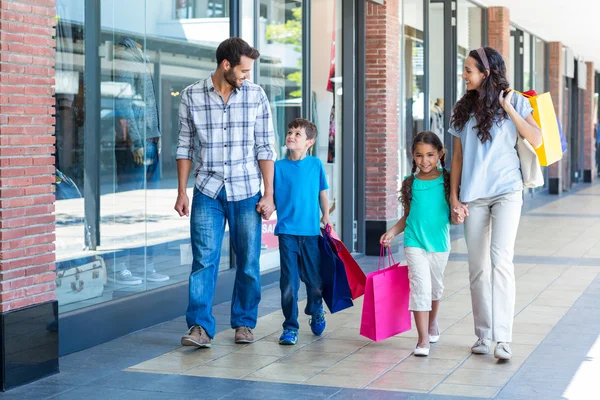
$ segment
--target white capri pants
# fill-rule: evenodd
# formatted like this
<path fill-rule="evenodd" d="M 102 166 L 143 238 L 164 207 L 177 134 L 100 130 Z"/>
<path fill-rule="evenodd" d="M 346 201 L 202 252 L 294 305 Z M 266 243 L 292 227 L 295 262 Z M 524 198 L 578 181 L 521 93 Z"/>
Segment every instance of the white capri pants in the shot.
<path fill-rule="evenodd" d="M 408 273 L 410 284 L 410 296 L 409 311 L 431 311 L 432 307 L 432 301 L 440 300 L 443 294 L 444 287 L 443 282 L 443 274 L 449 258 L 449 252 L 428 252 L 423 249 L 414 247 L 405 247 L 405 255 L 408 265 Z"/>
<path fill-rule="evenodd" d="M 511 342 L 515 303 L 515 280 L 513 259 L 515 242 L 520 219 L 522 204 L 522 191 L 515 192 L 476 200 L 468 203 L 469 216 L 465 220 L 465 237 L 468 250 L 468 257 L 472 306 L 474 319 L 475 333 L 479 338 L 502 342 Z"/>

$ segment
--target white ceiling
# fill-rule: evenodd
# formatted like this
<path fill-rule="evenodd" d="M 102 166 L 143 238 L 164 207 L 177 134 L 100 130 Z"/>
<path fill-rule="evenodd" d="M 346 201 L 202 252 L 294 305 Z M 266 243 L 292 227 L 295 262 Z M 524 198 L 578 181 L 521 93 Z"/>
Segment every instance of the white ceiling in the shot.
<path fill-rule="evenodd" d="M 600 1 L 594 0 L 476 0 L 476 2 L 489 7 L 494 6 L 501 6 L 509 9 L 511 22 L 523 29 L 547 41 L 559 41 L 573 50 L 576 56 L 581 57 L 586 61 L 593 61 L 596 70 L 600 70 Z"/>

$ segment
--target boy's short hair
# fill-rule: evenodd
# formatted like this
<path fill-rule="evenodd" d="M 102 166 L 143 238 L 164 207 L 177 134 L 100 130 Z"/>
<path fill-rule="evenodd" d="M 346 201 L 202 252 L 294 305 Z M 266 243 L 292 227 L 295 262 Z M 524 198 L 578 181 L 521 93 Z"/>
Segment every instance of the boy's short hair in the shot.
<path fill-rule="evenodd" d="M 242 56 L 246 56 L 254 60 L 258 59 L 260 55 L 259 51 L 251 46 L 244 40 L 238 37 L 232 37 L 221 42 L 216 51 L 217 66 L 220 66 L 224 59 L 230 62 L 232 68 L 240 64 Z"/>
<path fill-rule="evenodd" d="M 316 138 L 317 134 L 317 128 L 315 124 L 308 120 L 301 118 L 296 118 L 288 124 L 288 129 L 294 128 L 298 129 L 299 128 L 303 128 L 307 136 L 307 139 L 311 140 Z"/>

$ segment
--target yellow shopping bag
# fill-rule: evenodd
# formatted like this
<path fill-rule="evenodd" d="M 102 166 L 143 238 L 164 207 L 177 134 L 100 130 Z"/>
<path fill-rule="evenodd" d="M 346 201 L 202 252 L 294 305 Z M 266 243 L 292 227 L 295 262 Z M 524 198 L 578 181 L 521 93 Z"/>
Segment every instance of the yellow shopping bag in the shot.
<path fill-rule="evenodd" d="M 549 92 L 538 95 L 529 95 L 532 91 L 525 93 L 520 93 L 529 100 L 533 110 L 533 117 L 542 131 L 543 139 L 542 145 L 535 149 L 541 166 L 548 166 L 562 159 L 563 154 L 560 137 L 558 122 L 555 112 L 551 96 Z"/>

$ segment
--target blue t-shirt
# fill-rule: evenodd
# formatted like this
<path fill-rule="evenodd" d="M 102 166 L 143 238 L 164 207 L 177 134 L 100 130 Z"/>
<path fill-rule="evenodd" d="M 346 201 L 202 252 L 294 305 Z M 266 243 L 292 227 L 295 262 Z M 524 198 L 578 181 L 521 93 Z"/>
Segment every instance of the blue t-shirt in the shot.
<path fill-rule="evenodd" d="M 275 235 L 284 234 L 303 236 L 320 236 L 320 205 L 319 198 L 320 192 L 329 188 L 327 182 L 324 166 L 319 158 L 307 155 L 304 159 L 297 161 L 282 159 L 275 162 L 274 185 L 274 195 L 277 212 L 277 224 L 275 230 Z"/>
<path fill-rule="evenodd" d="M 515 147 L 518 133 L 515 125 L 510 117 L 501 120 L 497 118 L 494 122 L 490 131 L 493 140 L 482 143 L 477 135 L 478 131 L 475 127 L 477 122 L 473 114 L 461 131 L 457 131 L 452 125 L 448 131 L 454 136 L 459 138 L 462 146 L 463 160 L 460 191 L 460 201 L 465 202 L 515 192 L 523 189 L 523 181 L 520 166 L 520 161 Z M 533 110 L 528 100 L 518 93 L 514 93 L 512 101 L 517 113 L 524 118 L 531 114 Z"/>

